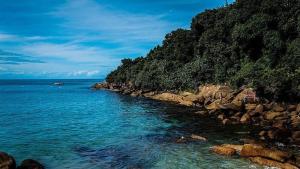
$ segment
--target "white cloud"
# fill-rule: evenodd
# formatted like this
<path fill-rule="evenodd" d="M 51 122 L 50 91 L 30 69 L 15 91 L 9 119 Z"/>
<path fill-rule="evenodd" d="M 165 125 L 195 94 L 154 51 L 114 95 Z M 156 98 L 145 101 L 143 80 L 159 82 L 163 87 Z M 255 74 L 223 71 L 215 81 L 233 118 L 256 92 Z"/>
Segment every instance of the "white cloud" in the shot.
<path fill-rule="evenodd" d="M 167 32 L 169 32 L 172 28 L 171 23 L 164 20 L 162 15 L 156 15 L 136 14 L 118 10 L 110 9 L 92 0 L 70 0 L 60 7 L 55 12 L 51 13 L 53 16 L 61 18 L 65 20 L 62 26 L 68 28 L 85 31 L 83 30 L 93 31 L 97 35 L 92 38 L 105 39 L 111 41 L 122 42 L 131 41 L 131 40 L 156 42 L 161 40 Z"/>
<path fill-rule="evenodd" d="M 97 75 L 101 72 L 97 70 L 87 71 L 89 70 L 79 70 L 81 71 L 77 71 L 70 73 L 69 72 L 69 76 L 73 76 L 77 77 L 78 76 L 82 76 L 89 77 Z"/>

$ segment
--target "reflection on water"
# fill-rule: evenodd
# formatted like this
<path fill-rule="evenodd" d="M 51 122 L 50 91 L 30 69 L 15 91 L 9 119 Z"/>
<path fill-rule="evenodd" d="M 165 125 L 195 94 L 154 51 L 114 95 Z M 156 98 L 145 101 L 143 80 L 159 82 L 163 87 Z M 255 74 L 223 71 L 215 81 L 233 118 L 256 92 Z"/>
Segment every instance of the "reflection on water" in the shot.
<path fill-rule="evenodd" d="M 209 147 L 216 144 L 229 143 L 238 143 L 240 139 L 249 136 L 242 133 L 249 129 L 239 126 L 223 126 L 212 119 L 192 115 L 193 110 L 178 106 L 141 98 L 134 98 L 107 91 L 94 91 L 87 88 L 96 81 L 73 80 L 63 81 L 64 86 L 53 86 L 53 81 L 49 80 L 31 81 L 0 81 L 0 150 L 14 155 L 18 162 L 26 158 L 33 158 L 43 163 L 48 168 L 70 168 L 75 169 L 98 168 L 168 168 L 172 169 L 179 168 L 189 169 L 200 168 L 258 168 L 244 159 L 221 157 L 210 152 Z M 182 136 L 188 136 L 192 134 L 197 134 L 208 138 L 207 142 L 190 141 L 180 145 L 175 141 Z"/>

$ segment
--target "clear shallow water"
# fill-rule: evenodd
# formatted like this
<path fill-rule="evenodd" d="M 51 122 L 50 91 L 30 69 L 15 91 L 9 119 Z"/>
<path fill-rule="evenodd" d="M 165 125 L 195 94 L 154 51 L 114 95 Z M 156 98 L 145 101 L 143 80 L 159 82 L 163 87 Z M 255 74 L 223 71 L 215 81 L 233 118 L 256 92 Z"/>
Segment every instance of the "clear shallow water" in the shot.
<path fill-rule="evenodd" d="M 64 80 L 65 86 L 56 86 L 50 85 L 56 80 L 38 80 L 6 81 L 0 80 L 0 151 L 4 151 L 13 155 L 18 163 L 27 158 L 35 159 L 44 164 L 47 168 L 54 169 L 70 168 L 75 169 L 100 168 L 156 168 L 173 169 L 180 168 L 189 169 L 201 168 L 205 169 L 210 168 L 260 168 L 243 159 L 222 157 L 214 154 L 209 151 L 210 146 L 223 143 L 237 143 L 239 139 L 247 136 L 236 133 L 248 130 L 235 126 L 223 127 L 211 119 L 205 119 L 189 115 L 190 110 L 186 108 L 141 98 L 134 98 L 107 91 L 94 91 L 89 88 L 96 80 Z M 193 133 L 208 137 L 209 142 L 193 142 L 185 144 L 178 144 L 175 140 L 181 136 L 187 136 Z"/>

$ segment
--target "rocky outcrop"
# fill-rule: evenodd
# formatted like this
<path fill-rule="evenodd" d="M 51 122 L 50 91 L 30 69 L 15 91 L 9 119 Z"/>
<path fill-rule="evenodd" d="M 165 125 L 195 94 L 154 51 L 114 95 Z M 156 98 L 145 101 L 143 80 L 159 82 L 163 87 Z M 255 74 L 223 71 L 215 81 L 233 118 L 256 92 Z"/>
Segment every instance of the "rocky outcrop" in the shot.
<path fill-rule="evenodd" d="M 239 90 L 232 90 L 230 87 L 222 85 L 204 85 L 199 87 L 197 92 L 168 92 L 134 89 L 132 84 L 116 84 L 100 83 L 94 85 L 94 89 L 107 89 L 136 97 L 141 96 L 157 100 L 166 101 L 186 106 L 192 106 L 201 108 L 201 111 L 198 111 L 194 114 L 213 116 L 219 119 L 224 125 L 241 124 L 260 126 L 264 129 L 264 133 L 256 133 L 262 140 L 269 141 L 281 141 L 285 143 L 291 143 L 300 145 L 300 138 L 292 137 L 291 132 L 300 131 L 300 104 L 293 104 L 289 105 L 287 104 L 264 101 L 258 98 L 254 90 L 250 88 L 242 88 Z"/>

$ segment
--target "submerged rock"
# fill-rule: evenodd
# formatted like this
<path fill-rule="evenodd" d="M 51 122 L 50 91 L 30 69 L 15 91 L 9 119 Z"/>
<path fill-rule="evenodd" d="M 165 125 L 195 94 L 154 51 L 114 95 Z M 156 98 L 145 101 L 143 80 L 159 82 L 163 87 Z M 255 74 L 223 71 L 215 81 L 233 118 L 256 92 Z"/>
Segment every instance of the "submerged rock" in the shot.
<path fill-rule="evenodd" d="M 192 134 L 191 137 L 192 139 L 197 140 L 203 141 L 207 141 L 208 140 L 204 137 L 198 135 Z"/>
<path fill-rule="evenodd" d="M 293 165 L 289 163 L 284 163 L 268 159 L 260 157 L 250 157 L 249 159 L 253 162 L 258 164 L 271 167 L 275 167 L 283 169 L 299 169 L 298 167 Z"/>
<path fill-rule="evenodd" d="M 19 167 L 16 168 L 18 169 L 44 169 L 44 166 L 38 162 L 34 160 L 30 159 L 27 159 L 23 161 Z"/>
<path fill-rule="evenodd" d="M 16 164 L 15 159 L 11 156 L 4 152 L 0 152 L 0 169 L 14 169 L 16 168 Z"/>

